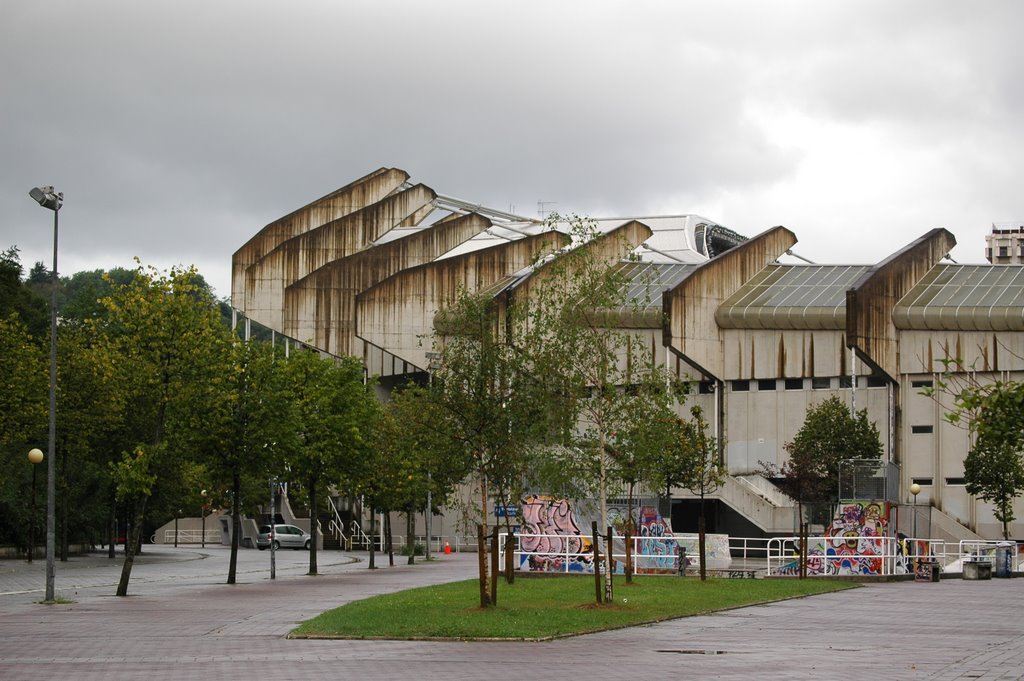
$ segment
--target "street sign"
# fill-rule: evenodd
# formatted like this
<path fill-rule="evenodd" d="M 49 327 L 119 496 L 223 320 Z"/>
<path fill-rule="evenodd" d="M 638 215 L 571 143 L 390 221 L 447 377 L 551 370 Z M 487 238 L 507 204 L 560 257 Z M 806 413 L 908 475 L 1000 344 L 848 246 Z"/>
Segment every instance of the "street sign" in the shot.
<path fill-rule="evenodd" d="M 496 505 L 494 509 L 495 517 L 516 517 L 518 512 L 518 507 L 513 505 Z"/>

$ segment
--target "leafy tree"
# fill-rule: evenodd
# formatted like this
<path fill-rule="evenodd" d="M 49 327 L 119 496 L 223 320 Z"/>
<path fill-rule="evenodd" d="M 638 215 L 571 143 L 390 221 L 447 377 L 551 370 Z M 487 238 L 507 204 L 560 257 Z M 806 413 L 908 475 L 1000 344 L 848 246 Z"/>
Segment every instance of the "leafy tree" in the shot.
<path fill-rule="evenodd" d="M 965 479 L 967 492 L 992 504 L 995 518 L 1003 525 L 1003 539 L 1009 539 L 1009 524 L 1015 520 L 1014 509 L 1014 501 L 1024 488 L 1024 462 L 1021 457 L 1021 452 L 1004 441 L 991 442 L 989 438 L 981 438 L 971 449 L 964 462 Z"/>
<path fill-rule="evenodd" d="M 839 473 L 840 463 L 848 459 L 879 459 L 882 454 L 882 445 L 877 426 L 868 420 L 865 408 L 853 414 L 838 397 L 834 396 L 808 408 L 804 423 L 792 441 L 784 445 L 789 457 L 781 466 L 761 461 L 761 474 L 775 483 L 785 493 L 797 502 L 799 526 L 803 535 L 804 519 L 804 505 L 810 502 L 838 502 Z M 804 545 L 801 541 L 801 576 L 806 560 Z"/>
<path fill-rule="evenodd" d="M 280 466 L 278 459 L 280 451 L 293 451 L 297 445 L 292 404 L 287 398 L 284 357 L 276 357 L 272 346 L 258 341 L 244 342 L 235 340 L 225 359 L 223 391 L 216 403 L 212 427 L 204 447 L 205 475 L 211 480 L 213 489 L 226 489 L 225 501 L 229 503 L 233 527 L 227 584 L 236 583 L 237 557 L 243 509 L 253 507 L 264 500 L 267 481 Z"/>
<path fill-rule="evenodd" d="M 612 433 L 612 439 L 609 444 L 610 472 L 612 478 L 626 487 L 627 506 L 622 531 L 625 538 L 626 560 L 625 572 L 627 584 L 632 581 L 633 563 L 633 537 L 637 530 L 633 518 L 635 493 L 638 487 L 662 488 L 662 463 L 678 440 L 676 423 L 678 419 L 673 408 L 674 399 L 684 400 L 688 387 L 680 382 L 674 391 L 665 389 L 664 385 L 657 385 L 646 399 L 634 399 L 627 404 L 623 429 Z"/>
<path fill-rule="evenodd" d="M 49 290 L 46 295 L 38 295 L 21 279 L 23 270 L 16 246 L 0 253 L 0 318 L 6 319 L 13 313 L 18 316 L 32 337 L 44 341 L 48 338 L 50 325 L 49 302 Z"/>
<path fill-rule="evenodd" d="M 637 420 L 637 415 L 652 414 L 672 400 L 671 379 L 664 367 L 656 365 L 647 340 L 626 326 L 624 320 L 646 307 L 647 299 L 628 297 L 629 281 L 621 263 L 637 244 L 626 243 L 622 236 L 601 234 L 593 221 L 578 217 L 569 219 L 574 242 L 579 245 L 542 266 L 537 283 L 530 288 L 525 330 L 517 340 L 521 347 L 530 348 L 535 375 L 544 377 L 559 403 L 555 413 L 559 414 L 561 431 L 567 442 L 589 460 L 603 529 L 608 527 L 607 501 L 615 481 L 611 453 L 616 434 L 635 430 L 645 419 Z M 612 602 L 611 569 L 605 571 L 605 602 Z M 648 426 L 664 425 L 664 421 L 646 420 Z"/>
<path fill-rule="evenodd" d="M 29 498 L 33 468 L 25 458 L 30 448 L 39 447 L 45 451 L 47 432 L 48 394 L 48 370 L 47 357 L 43 349 L 31 336 L 27 327 L 17 313 L 11 312 L 5 317 L 0 317 L 0 459 L 6 472 L 0 479 L 0 513 L 5 520 L 0 526 L 0 543 L 13 543 L 19 546 L 27 546 L 29 517 L 32 511 L 24 501 Z M 46 462 L 40 465 L 45 482 Z"/>
<path fill-rule="evenodd" d="M 700 498 L 700 512 L 698 520 L 698 543 L 700 579 L 706 581 L 706 496 L 718 490 L 723 483 L 726 474 L 719 462 L 717 440 L 707 433 L 708 425 L 699 406 L 691 408 L 692 421 L 683 423 L 680 432 L 683 436 L 682 445 L 684 452 L 689 454 L 690 462 L 684 484 L 690 492 Z"/>
<path fill-rule="evenodd" d="M 318 498 L 326 493 L 328 485 L 342 486 L 350 483 L 360 459 L 365 455 L 377 412 L 375 398 L 363 380 L 363 369 L 359 360 L 353 357 L 330 358 L 309 350 L 292 353 L 285 365 L 284 374 L 289 397 L 295 410 L 292 425 L 291 448 L 282 451 L 291 475 L 301 482 L 308 498 L 311 526 L 310 575 L 317 575 Z"/>
<path fill-rule="evenodd" d="M 967 492 L 992 504 L 996 519 L 1003 524 L 1004 538 L 1008 538 L 1009 525 L 1014 519 L 1014 500 L 1024 492 L 1024 477 L 1021 473 L 1024 448 L 1024 383 L 1016 381 L 999 381 L 983 382 L 975 372 L 965 372 L 959 360 L 945 358 L 942 375 L 936 386 L 921 391 L 937 400 L 943 395 L 952 397 L 952 407 L 946 407 L 945 418 L 949 423 L 967 428 L 972 445 L 964 463 L 964 474 Z"/>
<path fill-rule="evenodd" d="M 130 285 L 116 287 L 104 301 L 106 316 L 88 321 L 90 326 L 100 338 L 113 358 L 117 381 L 124 392 L 125 408 L 120 440 L 122 457 L 112 468 L 118 499 L 132 506 L 132 530 L 126 545 L 126 556 L 116 595 L 126 596 L 134 558 L 140 546 L 146 504 L 161 477 L 179 471 L 182 458 L 190 456 L 209 427 L 209 415 L 214 413 L 225 380 L 221 358 L 227 355 L 231 334 L 221 323 L 208 289 L 197 284 L 195 269 L 172 269 L 168 275 L 140 267 Z"/>
<path fill-rule="evenodd" d="M 456 301 L 441 313 L 441 331 L 443 335 L 435 345 L 439 355 L 429 390 L 437 417 L 435 426 L 442 431 L 453 460 L 472 460 L 480 497 L 478 532 L 485 537 L 488 533 L 488 509 L 492 491 L 498 503 L 506 503 L 529 470 L 530 454 L 543 420 L 544 406 L 550 404 L 540 384 L 532 378 L 523 353 L 510 343 L 499 322 L 498 310 L 490 298 L 463 292 Z M 489 607 L 495 603 L 494 584 L 489 578 L 486 551 L 481 550 L 479 557 L 480 607 Z"/>

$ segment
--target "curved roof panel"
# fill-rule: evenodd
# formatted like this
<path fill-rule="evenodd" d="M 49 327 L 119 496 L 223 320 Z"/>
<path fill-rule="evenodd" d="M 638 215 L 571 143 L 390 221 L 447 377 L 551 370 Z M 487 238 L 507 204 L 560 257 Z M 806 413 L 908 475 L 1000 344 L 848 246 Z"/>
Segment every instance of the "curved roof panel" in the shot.
<path fill-rule="evenodd" d="M 716 322 L 721 328 L 744 329 L 819 329 L 842 330 L 846 329 L 846 291 L 870 267 L 866 265 L 769 265 L 751 279 L 721 305 L 715 313 Z"/>
<path fill-rule="evenodd" d="M 911 330 L 995 331 L 1024 331 L 1024 265 L 950 265 L 936 266 L 896 304 L 893 310 L 893 322 L 897 328 Z"/>

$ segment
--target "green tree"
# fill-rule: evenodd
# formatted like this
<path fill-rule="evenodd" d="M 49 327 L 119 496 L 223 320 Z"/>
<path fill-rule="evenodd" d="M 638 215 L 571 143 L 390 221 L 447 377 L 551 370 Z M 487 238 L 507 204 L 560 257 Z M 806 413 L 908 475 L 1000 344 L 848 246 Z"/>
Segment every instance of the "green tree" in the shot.
<path fill-rule="evenodd" d="M 1024 490 L 1024 477 L 1021 472 L 1024 447 L 1024 383 L 1016 381 L 981 381 L 975 372 L 966 372 L 960 360 L 943 360 L 944 370 L 936 386 L 921 391 L 937 400 L 943 395 L 952 397 L 952 407 L 946 407 L 945 419 L 949 422 L 967 429 L 972 446 L 964 462 L 964 474 L 967 492 L 992 504 L 995 516 L 1003 525 L 1004 538 L 1008 538 L 1010 524 L 1015 518 L 1013 509 L 1014 501 Z"/>
<path fill-rule="evenodd" d="M 48 339 L 50 325 L 49 302 L 49 288 L 45 296 L 37 294 L 22 280 L 23 270 L 16 246 L 0 253 L 0 318 L 7 319 L 12 313 L 16 314 L 25 326 L 31 336 L 42 342 Z"/>
<path fill-rule="evenodd" d="M 124 426 L 121 430 L 122 457 L 113 467 L 118 499 L 132 506 L 132 525 L 117 595 L 126 596 L 134 558 L 140 546 L 146 504 L 161 476 L 181 471 L 181 460 L 190 458 L 210 426 L 209 419 L 223 391 L 222 357 L 227 356 L 231 333 L 220 323 L 218 312 L 207 288 L 197 283 L 195 270 L 172 268 L 168 275 L 140 267 L 131 283 L 117 288 L 103 301 L 107 315 L 89 321 L 89 325 L 101 339 L 113 359 L 117 379 L 125 398 Z"/>
<path fill-rule="evenodd" d="M 716 439 L 708 434 L 708 425 L 699 406 L 691 408 L 692 421 L 683 423 L 679 431 L 682 435 L 681 446 L 690 459 L 684 483 L 688 490 L 700 498 L 700 511 L 698 521 L 698 544 L 700 577 L 702 581 L 706 580 L 706 497 L 719 489 L 724 482 L 726 472 L 721 465 L 718 456 L 719 447 Z"/>
<path fill-rule="evenodd" d="M 533 379 L 523 353 L 514 346 L 502 326 L 499 308 L 490 297 L 462 292 L 455 302 L 442 311 L 438 329 L 440 336 L 434 347 L 438 354 L 429 390 L 434 406 L 436 427 L 442 430 L 453 460 L 471 460 L 479 495 L 478 536 L 488 536 L 488 515 L 492 493 L 497 503 L 507 503 L 530 468 L 530 456 L 544 420 L 544 406 L 550 404 L 538 382 Z M 494 605 L 496 584 L 488 575 L 489 569 L 486 552 L 482 546 L 479 555 L 480 605 L 485 608 Z M 506 311 L 511 317 L 518 313 L 518 307 Z"/>
<path fill-rule="evenodd" d="M 792 441 L 784 445 L 789 457 L 781 466 L 768 462 L 761 462 L 761 474 L 772 481 L 785 493 L 797 502 L 799 526 L 803 537 L 804 517 L 804 505 L 810 502 L 838 502 L 839 472 L 841 461 L 851 459 L 881 459 L 883 449 L 877 426 L 868 420 L 865 408 L 852 415 L 849 409 L 838 397 L 834 396 L 808 408 L 804 423 Z M 801 541 L 801 575 L 805 573 L 806 555 L 805 546 Z"/>
<path fill-rule="evenodd" d="M 225 489 L 224 501 L 229 504 L 232 521 L 231 548 L 227 584 L 236 583 L 237 559 L 243 510 L 263 502 L 268 478 L 281 468 L 279 461 L 280 452 L 295 449 L 294 407 L 287 397 L 284 358 L 276 356 L 273 346 L 258 341 L 244 342 L 236 340 L 230 348 L 223 371 L 225 378 L 212 418 L 212 427 L 203 446 L 205 476 L 210 480 L 212 489 Z"/>
<path fill-rule="evenodd" d="M 285 364 L 284 374 L 289 398 L 295 411 L 291 426 L 293 444 L 283 452 L 290 474 L 300 481 L 307 496 L 310 513 L 311 536 L 309 575 L 317 575 L 317 530 L 319 498 L 325 494 L 329 485 L 343 488 L 351 484 L 359 461 L 365 456 L 378 410 L 372 392 L 364 382 L 363 368 L 359 360 L 353 357 L 323 357 L 312 351 L 293 352 Z"/>
<path fill-rule="evenodd" d="M 627 584 L 632 581 L 633 563 L 633 540 L 637 530 L 633 517 L 634 499 L 638 487 L 662 490 L 663 461 L 678 441 L 676 422 L 678 418 L 673 408 L 675 399 L 683 400 L 688 390 L 687 384 L 675 383 L 674 390 L 665 389 L 665 385 L 647 386 L 648 391 L 653 389 L 646 399 L 635 399 L 627 403 L 623 428 L 612 433 L 609 445 L 610 476 L 626 489 L 626 515 L 621 530 L 625 539 L 626 561 L 625 572 Z"/>
<path fill-rule="evenodd" d="M 1014 509 L 1014 502 L 1024 488 L 1024 464 L 1020 451 L 1004 440 L 993 442 L 988 438 L 981 438 L 971 449 L 964 462 L 965 479 L 967 492 L 993 505 L 994 516 L 1002 525 L 1003 539 L 1009 539 L 1009 524 L 1015 520 Z"/>
<path fill-rule="evenodd" d="M 648 340 L 630 328 L 629 320 L 645 313 L 650 295 L 629 296 L 630 284 L 641 283 L 640 289 L 650 292 L 651 285 L 629 280 L 629 271 L 623 264 L 638 244 L 628 243 L 622 234 L 601 234 L 593 221 L 576 216 L 569 220 L 573 239 L 578 246 L 545 263 L 529 293 L 529 308 L 524 331 L 517 340 L 521 347 L 530 348 L 535 375 L 544 377 L 558 403 L 554 411 L 562 420 L 557 424 L 567 441 L 589 461 L 603 529 L 608 527 L 607 501 L 615 483 L 611 453 L 616 433 L 628 432 L 644 421 L 652 428 L 666 422 L 647 419 L 637 422 L 637 415 L 653 414 L 672 399 L 672 377 L 655 360 Z M 605 576 L 605 602 L 612 602 L 610 548 L 604 552 L 609 561 Z"/>
<path fill-rule="evenodd" d="M 27 547 L 29 517 L 32 509 L 24 501 L 30 498 L 33 468 L 26 458 L 27 452 L 34 446 L 46 451 L 48 400 L 48 366 L 46 354 L 17 313 L 11 312 L 5 317 L 0 317 L 0 459 L 6 472 L 0 479 L 0 513 L 5 520 L 0 526 L 0 543 L 13 543 L 20 547 Z M 44 482 L 46 478 L 46 462 L 38 465 Z"/>

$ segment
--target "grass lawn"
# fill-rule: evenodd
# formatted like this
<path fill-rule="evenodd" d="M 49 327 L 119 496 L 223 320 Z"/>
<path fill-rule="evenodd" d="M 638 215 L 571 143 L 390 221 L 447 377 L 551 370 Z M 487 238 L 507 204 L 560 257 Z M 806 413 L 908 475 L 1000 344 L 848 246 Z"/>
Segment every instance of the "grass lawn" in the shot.
<path fill-rule="evenodd" d="M 499 582 L 498 607 L 480 610 L 477 579 L 404 591 L 353 602 L 320 615 L 302 624 L 289 635 L 294 638 L 481 639 L 540 639 L 598 631 L 850 588 L 853 583 L 816 579 L 710 579 L 703 583 L 699 579 L 667 576 L 640 576 L 630 585 L 616 577 L 614 603 L 596 607 L 593 576 L 570 575 L 517 579 L 514 586 Z"/>

